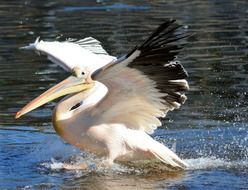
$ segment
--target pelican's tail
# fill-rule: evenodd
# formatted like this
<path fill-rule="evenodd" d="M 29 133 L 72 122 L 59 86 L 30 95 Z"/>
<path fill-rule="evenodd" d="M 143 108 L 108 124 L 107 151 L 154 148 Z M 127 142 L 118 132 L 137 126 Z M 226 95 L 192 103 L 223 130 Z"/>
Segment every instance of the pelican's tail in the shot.
<path fill-rule="evenodd" d="M 187 164 L 182 160 L 173 152 L 168 148 L 162 144 L 152 139 L 153 142 L 150 143 L 148 148 L 150 153 L 156 158 L 163 162 L 164 163 L 169 167 L 167 168 L 176 169 L 182 170 L 187 168 Z"/>
<path fill-rule="evenodd" d="M 168 148 L 162 144 L 155 140 L 146 133 L 144 131 L 128 129 L 127 132 L 128 132 L 125 137 L 125 144 L 129 146 L 128 147 L 134 151 L 136 159 L 144 159 L 144 155 L 150 158 L 151 159 L 155 158 L 163 162 L 169 170 L 183 170 L 187 168 L 187 164 L 182 160 L 173 152 Z"/>

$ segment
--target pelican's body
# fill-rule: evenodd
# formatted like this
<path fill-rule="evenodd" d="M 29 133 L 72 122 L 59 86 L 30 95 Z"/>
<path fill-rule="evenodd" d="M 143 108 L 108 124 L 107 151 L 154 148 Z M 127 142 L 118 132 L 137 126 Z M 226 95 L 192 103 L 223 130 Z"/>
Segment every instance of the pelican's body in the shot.
<path fill-rule="evenodd" d="M 114 160 L 127 161 L 146 159 L 158 159 L 171 168 L 178 169 L 182 169 L 186 167 L 186 163 L 183 161 L 174 153 L 162 144 L 154 140 L 149 134 L 153 133 L 156 128 L 162 124 L 158 118 L 164 117 L 168 111 L 178 108 L 183 104 L 186 99 L 185 95 L 179 92 L 189 89 L 186 79 L 187 75 L 180 63 L 172 62 L 179 47 L 170 43 L 172 43 L 183 37 L 173 34 L 178 26 L 174 24 L 174 21 L 168 21 L 163 24 L 143 43 L 139 46 L 137 46 L 127 55 L 117 60 L 116 58 L 107 54 L 96 40 L 89 38 L 75 42 L 50 42 L 37 41 L 24 49 L 33 49 L 48 55 L 49 59 L 63 67 L 67 71 L 72 72 L 73 76 L 71 76 L 47 91 L 35 99 L 18 112 L 16 118 L 58 97 L 68 95 L 57 104 L 53 112 L 53 125 L 56 131 L 63 139 L 85 151 L 89 151 L 106 158 L 108 165 L 112 164 Z M 66 52 L 74 50 L 72 54 Z M 152 63 L 152 67 L 147 68 Z M 135 68 L 127 67 L 130 65 Z"/>
<path fill-rule="evenodd" d="M 159 93 L 157 92 L 148 92 L 152 81 L 141 75 L 137 75 L 137 71 L 119 64 L 116 68 L 112 68 L 113 70 L 109 76 L 105 75 L 105 79 L 100 78 L 105 84 L 95 81 L 94 87 L 85 93 L 67 97 L 60 102 L 55 108 L 53 114 L 53 124 L 57 133 L 68 142 L 78 147 L 83 150 L 91 152 L 106 157 L 106 161 L 111 165 L 114 160 L 125 161 L 139 160 L 146 158 L 154 158 L 152 151 L 156 151 L 151 148 L 158 148 L 158 153 L 165 149 L 165 151 L 171 153 L 176 159 L 180 159 L 176 155 L 167 148 L 153 139 L 143 130 L 151 133 L 153 129 L 152 126 L 162 125 L 156 117 L 147 117 L 146 113 L 158 114 L 156 116 L 163 116 L 163 112 L 160 111 L 161 107 Z M 124 82 L 109 83 L 110 80 L 115 81 L 119 78 L 128 77 L 132 79 L 132 86 L 129 86 Z M 71 105 L 74 105 L 80 101 L 85 105 L 71 110 Z M 135 129 L 138 125 L 144 121 L 148 123 L 143 123 L 144 130 Z M 130 114 L 126 108 L 125 104 L 131 107 Z M 138 95 L 134 90 L 139 88 Z M 136 112 L 137 115 L 132 115 L 132 112 Z M 120 96 L 125 93 L 127 96 Z M 112 93 L 107 94 L 110 90 Z M 109 107 L 110 103 L 113 107 Z"/>

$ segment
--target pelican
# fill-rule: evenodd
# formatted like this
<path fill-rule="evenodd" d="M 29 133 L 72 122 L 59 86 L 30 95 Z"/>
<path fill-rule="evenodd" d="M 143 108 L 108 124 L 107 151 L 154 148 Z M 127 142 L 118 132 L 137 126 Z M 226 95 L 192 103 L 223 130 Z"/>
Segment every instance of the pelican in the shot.
<path fill-rule="evenodd" d="M 104 165 L 111 167 L 114 161 L 132 161 L 148 159 L 161 161 L 166 166 L 171 169 L 180 170 L 187 168 L 187 164 L 168 148 L 161 143 L 155 140 L 150 136 L 156 128 L 162 125 L 159 119 L 165 117 L 167 112 L 178 108 L 185 102 L 186 96 L 182 93 L 189 88 L 186 80 L 187 74 L 182 65 L 174 59 L 182 47 L 178 40 L 186 37 L 186 35 L 178 34 L 177 30 L 180 26 L 173 20 L 166 20 L 142 43 L 136 46 L 124 56 L 117 58 L 108 54 L 102 47 L 100 42 L 91 37 L 86 38 L 81 40 L 69 39 L 63 42 L 47 42 L 37 39 L 35 42 L 21 49 L 32 49 L 39 53 L 47 55 L 49 60 L 59 65 L 72 75 L 48 90 L 33 100 L 20 110 L 16 115 L 17 118 L 51 101 L 63 96 L 64 97 L 55 107 L 53 113 L 52 120 L 55 131 L 66 141 L 84 151 L 88 151 L 104 158 Z"/>

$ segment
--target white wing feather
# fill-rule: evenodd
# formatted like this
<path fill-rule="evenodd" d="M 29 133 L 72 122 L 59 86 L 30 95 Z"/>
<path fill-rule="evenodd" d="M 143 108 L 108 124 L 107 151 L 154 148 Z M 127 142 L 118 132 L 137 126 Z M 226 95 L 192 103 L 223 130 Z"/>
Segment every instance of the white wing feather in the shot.
<path fill-rule="evenodd" d="M 160 93 L 158 89 L 156 89 L 155 83 L 137 70 L 126 67 L 125 64 L 118 64 L 113 67 L 107 69 L 96 76 L 96 80 L 106 85 L 110 93 L 105 97 L 104 101 L 98 104 L 97 109 L 89 110 L 90 114 L 96 116 L 94 117 L 98 119 L 99 123 L 123 123 L 128 127 L 132 129 L 137 129 L 142 130 L 148 133 L 153 133 L 156 128 L 162 125 L 158 117 L 164 117 L 166 112 L 170 110 L 170 108 L 162 103 L 164 102 L 163 98 L 164 94 Z"/>
<path fill-rule="evenodd" d="M 96 54 L 110 55 L 106 52 L 106 50 L 101 46 L 101 42 L 92 37 L 86 37 L 88 38 L 80 39 L 81 40 L 73 39 L 69 38 L 67 41 L 67 42 L 71 42 L 75 43 L 79 45 L 83 48 L 88 50 Z"/>
<path fill-rule="evenodd" d="M 37 39 L 36 41 L 28 46 L 21 48 L 24 49 L 32 49 L 40 53 L 47 55 L 48 59 L 60 66 L 67 71 L 71 72 L 73 68 L 77 66 L 82 69 L 86 69 L 91 72 L 93 72 L 111 62 L 117 59 L 113 56 L 108 55 L 106 51 L 101 47 L 100 42 L 91 37 L 89 37 L 84 39 L 80 40 L 74 42 L 70 40 L 62 42 L 55 41 L 49 42 Z"/>

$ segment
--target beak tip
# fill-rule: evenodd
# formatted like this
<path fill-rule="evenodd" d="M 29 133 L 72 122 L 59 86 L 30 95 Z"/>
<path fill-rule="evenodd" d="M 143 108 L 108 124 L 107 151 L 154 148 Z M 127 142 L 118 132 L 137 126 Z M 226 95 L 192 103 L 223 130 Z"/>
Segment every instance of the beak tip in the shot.
<path fill-rule="evenodd" d="M 22 114 L 19 112 L 17 112 L 15 116 L 15 120 L 16 119 L 20 118 Z"/>

